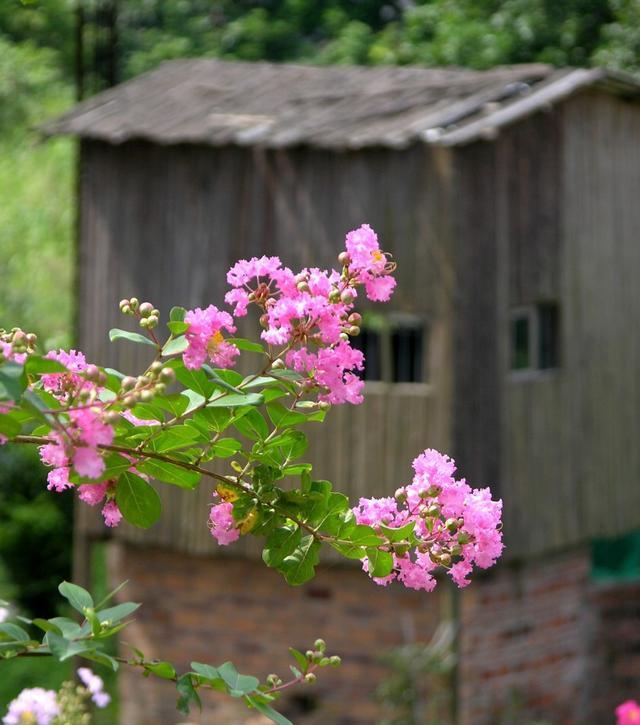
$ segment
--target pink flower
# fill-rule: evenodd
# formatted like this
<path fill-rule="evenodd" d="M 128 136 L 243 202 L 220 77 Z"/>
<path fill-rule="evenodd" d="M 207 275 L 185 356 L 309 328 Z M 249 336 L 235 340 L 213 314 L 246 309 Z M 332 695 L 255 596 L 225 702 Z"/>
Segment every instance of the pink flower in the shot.
<path fill-rule="evenodd" d="M 247 314 L 247 310 L 249 303 L 249 297 L 247 292 L 241 288 L 234 288 L 225 294 L 225 302 L 230 305 L 234 305 L 234 316 L 239 317 L 245 316 Z"/>
<path fill-rule="evenodd" d="M 2 721 L 4 725 L 19 725 L 23 723 L 32 723 L 36 725 L 50 725 L 59 713 L 59 709 L 55 691 L 37 687 L 22 690 L 18 696 L 9 703 L 8 710 Z"/>
<path fill-rule="evenodd" d="M 395 278 L 387 274 L 386 276 L 370 277 L 365 280 L 365 288 L 367 296 L 370 300 L 384 302 L 390 299 L 396 284 Z"/>
<path fill-rule="evenodd" d="M 406 553 L 394 554 L 392 573 L 381 582 L 385 584 L 392 578 L 396 578 L 409 588 L 431 591 L 437 582 L 431 573 L 440 565 L 447 569 L 450 576 L 459 587 L 466 586 L 474 565 L 483 568 L 491 567 L 503 551 L 501 527 L 502 502 L 492 500 L 489 488 L 473 490 L 462 480 L 454 480 L 455 463 L 452 459 L 432 449 L 427 449 L 412 462 L 415 473 L 412 483 L 398 489 L 394 498 L 362 498 L 353 510 L 358 523 L 376 528 L 383 526 L 397 529 L 413 521 L 412 533 L 418 539 L 413 548 L 409 540 L 405 540 Z"/>
<path fill-rule="evenodd" d="M 91 695 L 94 702 L 99 708 L 103 708 L 107 706 L 111 700 L 110 695 L 104 691 L 104 684 L 102 678 L 94 674 L 90 668 L 82 667 L 77 670 L 78 677 Z"/>
<path fill-rule="evenodd" d="M 69 478 L 70 467 L 59 467 L 48 472 L 47 478 L 48 482 L 47 489 L 52 491 L 61 492 L 69 488 L 73 488 L 73 484 L 70 483 Z"/>
<path fill-rule="evenodd" d="M 122 519 L 122 514 L 114 499 L 110 499 L 105 504 L 102 510 L 102 513 L 106 526 L 111 527 L 116 527 Z"/>
<path fill-rule="evenodd" d="M 640 705 L 634 700 L 627 700 L 619 705 L 616 709 L 615 712 L 617 719 L 617 725 L 636 725 L 640 724 Z"/>
<path fill-rule="evenodd" d="M 260 277 L 270 276 L 281 267 L 281 260 L 277 257 L 269 257 L 263 256 L 259 258 L 254 257 L 249 260 L 240 260 L 231 268 L 227 274 L 227 283 L 233 287 L 241 287 L 251 282 L 258 282 Z"/>
<path fill-rule="evenodd" d="M 105 468 L 105 464 L 103 459 L 97 449 L 89 447 L 77 447 L 74 451 L 72 459 L 74 468 L 80 476 L 91 478 L 97 478 L 101 475 Z"/>
<path fill-rule="evenodd" d="M 100 482 L 102 483 L 88 484 L 83 484 L 78 487 L 78 495 L 81 501 L 89 505 L 94 506 L 102 502 L 106 495 L 110 482 Z"/>
<path fill-rule="evenodd" d="M 208 357 L 216 366 L 226 368 L 232 367 L 239 352 L 238 348 L 225 341 L 221 331 L 225 330 L 234 334 L 236 330 L 231 316 L 228 312 L 221 311 L 212 304 L 204 310 L 198 308 L 188 311 L 185 316 L 185 322 L 189 324 L 189 328 L 185 334 L 189 345 L 182 357 L 186 368 L 193 369 L 201 368 Z"/>
<path fill-rule="evenodd" d="M 81 389 L 94 387 L 93 384 L 76 374 L 84 371 L 87 367 L 86 359 L 83 353 L 72 350 L 68 352 L 62 350 L 49 352 L 44 356 L 49 359 L 58 361 L 68 369 L 70 373 L 50 373 L 42 376 L 42 381 L 44 389 L 58 397 L 64 396 L 66 392 L 76 392 Z"/>
<path fill-rule="evenodd" d="M 350 259 L 349 267 L 351 271 L 379 274 L 384 274 L 387 261 L 385 255 L 381 252 L 376 234 L 368 224 L 363 224 L 357 229 L 351 231 L 346 235 L 345 246 Z"/>
<path fill-rule="evenodd" d="M 239 539 L 240 533 L 237 528 L 232 514 L 233 508 L 231 503 L 226 502 L 222 502 L 211 507 L 209 519 L 211 535 L 217 540 L 218 544 L 223 546 L 234 542 Z"/>

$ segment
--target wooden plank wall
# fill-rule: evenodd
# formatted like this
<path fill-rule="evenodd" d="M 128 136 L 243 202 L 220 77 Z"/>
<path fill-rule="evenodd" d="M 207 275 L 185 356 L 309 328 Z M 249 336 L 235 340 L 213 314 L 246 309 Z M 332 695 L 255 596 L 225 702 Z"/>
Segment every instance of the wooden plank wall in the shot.
<path fill-rule="evenodd" d="M 378 231 L 384 248 L 394 253 L 398 266 L 398 293 L 389 309 L 417 314 L 430 325 L 428 384 L 367 384 L 366 401 L 361 407 L 340 406 L 331 411 L 328 424 L 315 429 L 310 454 L 318 477 L 329 479 L 355 499 L 362 495 L 389 495 L 411 476 L 410 461 L 427 446 L 449 450 L 451 367 L 451 307 L 453 274 L 448 216 L 450 169 L 448 151 L 433 152 L 422 146 L 401 152 L 377 150 L 339 155 L 307 149 L 272 152 L 255 149 L 157 146 L 133 142 L 118 147 L 84 141 L 81 206 L 80 283 L 80 344 L 90 358 L 105 360 L 129 373 L 139 367 L 141 351 L 132 345 L 107 343 L 106 330 L 127 322 L 117 311 L 118 299 L 135 294 L 166 310 L 176 303 L 190 307 L 223 301 L 226 269 L 238 258 L 266 253 L 279 254 L 290 267 L 334 265 L 346 231 L 367 220 Z M 207 482 L 191 494 L 161 486 L 166 511 L 161 522 L 149 532 L 136 532 L 122 525 L 117 536 L 202 553 L 215 550 L 205 525 L 212 488 Z M 103 531 L 84 506 L 79 518 L 80 530 Z"/>
<path fill-rule="evenodd" d="M 498 306 L 500 379 L 500 485 L 505 504 L 505 534 L 510 556 L 539 554 L 603 536 L 618 535 L 640 526 L 640 387 L 637 380 L 640 367 L 640 293 L 637 281 L 640 268 L 640 205 L 640 107 L 606 94 L 594 92 L 575 97 L 550 113 L 540 114 L 509 130 L 496 143 L 497 184 L 495 218 L 499 266 Z M 561 366 L 556 370 L 523 375 L 509 373 L 508 309 L 547 300 L 559 301 L 561 317 Z"/>

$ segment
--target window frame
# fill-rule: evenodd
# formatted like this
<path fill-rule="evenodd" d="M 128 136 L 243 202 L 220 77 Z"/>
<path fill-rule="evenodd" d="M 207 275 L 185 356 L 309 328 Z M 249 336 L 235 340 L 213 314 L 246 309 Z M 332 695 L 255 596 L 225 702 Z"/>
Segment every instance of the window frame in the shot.
<path fill-rule="evenodd" d="M 557 300 L 541 299 L 532 304 L 517 306 L 509 310 L 508 347 L 508 358 L 507 362 L 509 375 L 512 379 L 517 380 L 545 377 L 556 374 L 561 370 L 562 364 L 561 307 Z M 551 366 L 541 367 L 540 333 L 541 311 L 542 307 L 555 308 L 556 319 L 555 326 L 555 364 Z M 519 368 L 513 367 L 514 351 L 513 325 L 516 319 L 528 318 L 529 332 L 528 336 L 529 356 L 529 363 L 527 367 Z"/>

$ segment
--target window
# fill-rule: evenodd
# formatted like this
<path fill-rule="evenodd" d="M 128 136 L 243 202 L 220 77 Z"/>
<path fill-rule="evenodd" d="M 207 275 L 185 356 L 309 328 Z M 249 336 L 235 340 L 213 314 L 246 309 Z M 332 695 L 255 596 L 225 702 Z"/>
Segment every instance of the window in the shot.
<path fill-rule="evenodd" d="M 425 324 L 412 315 L 369 316 L 365 315 L 361 328 L 361 333 L 350 341 L 354 348 L 361 349 L 365 356 L 365 367 L 363 373 L 364 380 L 406 383 L 417 383 L 425 381 Z"/>
<path fill-rule="evenodd" d="M 559 367 L 560 363 L 560 317 L 558 304 L 551 302 L 543 302 L 536 305 L 512 311 L 510 323 L 510 366 L 513 371 L 540 370 L 547 370 Z"/>

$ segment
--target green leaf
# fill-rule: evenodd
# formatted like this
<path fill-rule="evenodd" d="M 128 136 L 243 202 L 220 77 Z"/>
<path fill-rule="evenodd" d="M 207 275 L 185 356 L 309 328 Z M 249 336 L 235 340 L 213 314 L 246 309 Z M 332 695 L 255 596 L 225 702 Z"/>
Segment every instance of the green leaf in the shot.
<path fill-rule="evenodd" d="M 269 435 L 269 429 L 267 424 L 261 413 L 258 410 L 250 409 L 241 417 L 233 421 L 235 428 L 241 433 L 252 440 L 263 440 Z"/>
<path fill-rule="evenodd" d="M 56 626 L 61 631 L 63 636 L 67 638 L 75 637 L 81 634 L 82 629 L 78 623 L 71 619 L 66 617 L 56 617 L 48 619 L 48 621 Z"/>
<path fill-rule="evenodd" d="M 88 591 L 78 585 L 65 581 L 63 581 L 58 587 L 60 594 L 69 601 L 69 602 L 74 609 L 83 614 L 85 609 L 93 608 L 94 604 L 93 599 Z"/>
<path fill-rule="evenodd" d="M 159 395 L 154 398 L 154 403 L 158 406 L 171 413 L 173 417 L 180 417 L 186 410 L 191 400 L 185 394 L 170 394 L 168 395 Z"/>
<path fill-rule="evenodd" d="M 50 621 L 39 618 L 35 618 L 32 623 L 46 633 L 50 631 L 62 636 L 62 630 Z"/>
<path fill-rule="evenodd" d="M 393 558 L 392 554 L 373 547 L 365 549 L 366 551 L 369 563 L 368 573 L 372 576 L 377 577 L 384 577 L 390 574 L 393 569 Z"/>
<path fill-rule="evenodd" d="M 265 446 L 265 452 L 269 463 L 277 466 L 284 467 L 288 465 L 290 461 L 302 455 L 308 449 L 308 440 L 303 432 L 295 430 L 288 430 L 270 441 Z"/>
<path fill-rule="evenodd" d="M 118 670 L 119 665 L 116 659 L 107 653 L 97 650 L 93 650 L 85 652 L 79 653 L 79 656 L 111 668 L 114 672 Z"/>
<path fill-rule="evenodd" d="M 196 471 L 183 468 L 175 464 L 156 460 L 150 458 L 140 464 L 136 464 L 136 468 L 140 471 L 147 474 L 153 478 L 168 483 L 187 489 L 192 489 L 196 487 L 202 475 Z"/>
<path fill-rule="evenodd" d="M 384 538 L 391 542 L 397 542 L 409 539 L 414 531 L 415 523 L 416 522 L 412 521 L 399 528 L 389 527 L 381 523 L 380 527 Z"/>
<path fill-rule="evenodd" d="M 311 534 L 302 538 L 300 545 L 296 548 L 292 554 L 286 557 L 278 568 L 283 574 L 288 584 L 295 586 L 302 584 L 313 578 L 315 571 L 315 567 L 319 560 L 319 556 L 320 542 L 315 539 Z"/>
<path fill-rule="evenodd" d="M 207 399 L 215 392 L 216 386 L 210 381 L 202 370 L 190 370 L 184 367 L 183 361 L 177 357 L 167 362 L 167 366 L 174 369 L 177 379 L 184 387 L 197 393 Z"/>
<path fill-rule="evenodd" d="M 142 478 L 130 472 L 125 472 L 119 477 L 116 487 L 116 502 L 124 518 L 130 523 L 140 528 L 147 528 L 157 521 L 161 514 L 162 508 L 160 499 L 154 488 Z"/>
<path fill-rule="evenodd" d="M 115 624 L 129 616 L 140 607 L 140 603 L 129 602 L 125 602 L 97 612 L 98 619 L 101 623 L 110 622 L 111 624 Z"/>
<path fill-rule="evenodd" d="M 353 559 L 362 559 L 366 554 L 365 547 L 382 545 L 384 542 L 382 538 L 378 536 L 370 526 L 359 524 L 339 534 L 340 538 L 348 539 L 349 544 L 337 543 L 333 543 L 332 547 L 346 557 Z"/>
<path fill-rule="evenodd" d="M 254 342 L 241 338 L 230 338 L 226 341 L 235 345 L 238 349 L 251 352 L 260 353 L 265 353 L 264 347 L 261 344 Z"/>
<path fill-rule="evenodd" d="M 176 683 L 176 687 L 180 696 L 177 703 L 177 708 L 181 713 L 185 714 L 189 713 L 191 702 L 195 703 L 201 709 L 201 701 L 199 696 L 193 685 L 191 675 L 185 674 L 180 677 Z"/>
<path fill-rule="evenodd" d="M 239 674 L 234 665 L 230 662 L 226 662 L 218 667 L 218 673 L 228 686 L 232 696 L 237 697 L 250 693 L 256 690 L 260 683 L 258 679 L 252 676 Z"/>
<path fill-rule="evenodd" d="M 172 680 L 176 678 L 176 672 L 173 666 L 168 662 L 162 661 L 160 662 L 146 663 L 143 668 L 156 676 L 163 679 Z"/>
<path fill-rule="evenodd" d="M 118 339 L 125 339 L 138 344 L 145 344 L 156 348 L 156 345 L 148 338 L 138 333 L 128 331 L 117 328 L 112 328 L 109 332 L 109 337 L 110 341 L 114 341 Z"/>
<path fill-rule="evenodd" d="M 167 327 L 173 335 L 181 335 L 186 332 L 189 328 L 189 324 L 181 321 L 171 321 L 167 323 Z"/>
<path fill-rule="evenodd" d="M 290 465 L 285 467 L 282 472 L 286 476 L 295 476 L 303 474 L 309 474 L 312 470 L 312 464 L 306 463 L 302 463 L 300 464 Z"/>
<path fill-rule="evenodd" d="M 169 317 L 170 321 L 175 322 L 182 322 L 186 314 L 186 308 L 178 306 L 175 306 L 171 308 Z"/>
<path fill-rule="evenodd" d="M 83 640 L 70 641 L 52 632 L 50 632 L 45 635 L 47 645 L 53 655 L 61 661 L 64 661 L 75 656 L 86 652 L 95 651 L 95 644 L 87 640 Z"/>
<path fill-rule="evenodd" d="M 242 450 L 242 444 L 237 440 L 233 438 L 220 438 L 214 445 L 211 450 L 214 456 L 220 458 L 227 458 L 232 456 Z"/>
<path fill-rule="evenodd" d="M 207 440 L 197 428 L 191 426 L 181 425 L 178 425 L 167 428 L 151 441 L 151 448 L 158 452 L 163 452 L 191 445 L 197 441 Z"/>
<path fill-rule="evenodd" d="M 181 336 L 168 340 L 162 348 L 162 356 L 168 356 L 175 355 L 183 352 L 187 349 L 189 344 L 188 341 L 184 335 L 179 335 Z M 182 325 L 185 323 L 170 323 L 168 324 Z"/>
<path fill-rule="evenodd" d="M 0 433 L 6 437 L 11 438 L 19 434 L 21 430 L 21 424 L 10 414 L 6 414 L 0 413 Z"/>
<path fill-rule="evenodd" d="M 0 399 L 10 399 L 16 402 L 20 400 L 23 392 L 27 386 L 27 378 L 22 366 L 12 362 L 7 362 L 0 366 Z"/>
<path fill-rule="evenodd" d="M 247 696 L 246 701 L 252 705 L 257 710 L 270 719 L 270 720 L 278 725 L 293 725 L 292 721 L 291 721 L 279 713 L 269 705 L 267 703 L 261 702 L 252 697 Z"/>
<path fill-rule="evenodd" d="M 221 395 L 212 399 L 207 403 L 207 407 L 212 408 L 216 407 L 233 408 L 248 406 L 256 406 L 261 405 L 264 401 L 264 396 L 256 393 L 248 393 L 246 394 L 229 394 Z"/>
<path fill-rule="evenodd" d="M 198 675 L 205 678 L 211 680 L 220 678 L 217 668 L 210 665 L 197 662 L 191 662 L 190 665 L 192 670 Z"/>
<path fill-rule="evenodd" d="M 281 566 L 284 558 L 292 554 L 299 546 L 302 538 L 300 528 L 297 526 L 275 528 L 266 538 L 265 545 L 262 555 L 263 560 L 268 567 L 277 568 Z"/>
<path fill-rule="evenodd" d="M 287 426 L 294 425 L 305 422 L 307 418 L 305 414 L 295 411 L 290 410 L 278 402 L 272 402 L 266 406 L 269 417 L 275 426 L 279 428 Z"/>
<path fill-rule="evenodd" d="M 12 623 L 0 623 L 0 632 L 7 637 L 10 641 L 19 642 L 27 642 L 31 640 L 28 634 L 24 629 L 17 625 Z"/>
<path fill-rule="evenodd" d="M 302 669 L 303 672 L 305 672 L 309 666 L 309 662 L 304 654 L 293 647 L 289 647 L 289 651 L 290 653 L 298 663 Z"/>
<path fill-rule="evenodd" d="M 56 360 L 54 360 L 34 355 L 29 355 L 26 360 L 24 366 L 25 372 L 29 375 L 34 375 L 65 372 L 69 370 L 61 363 Z"/>

